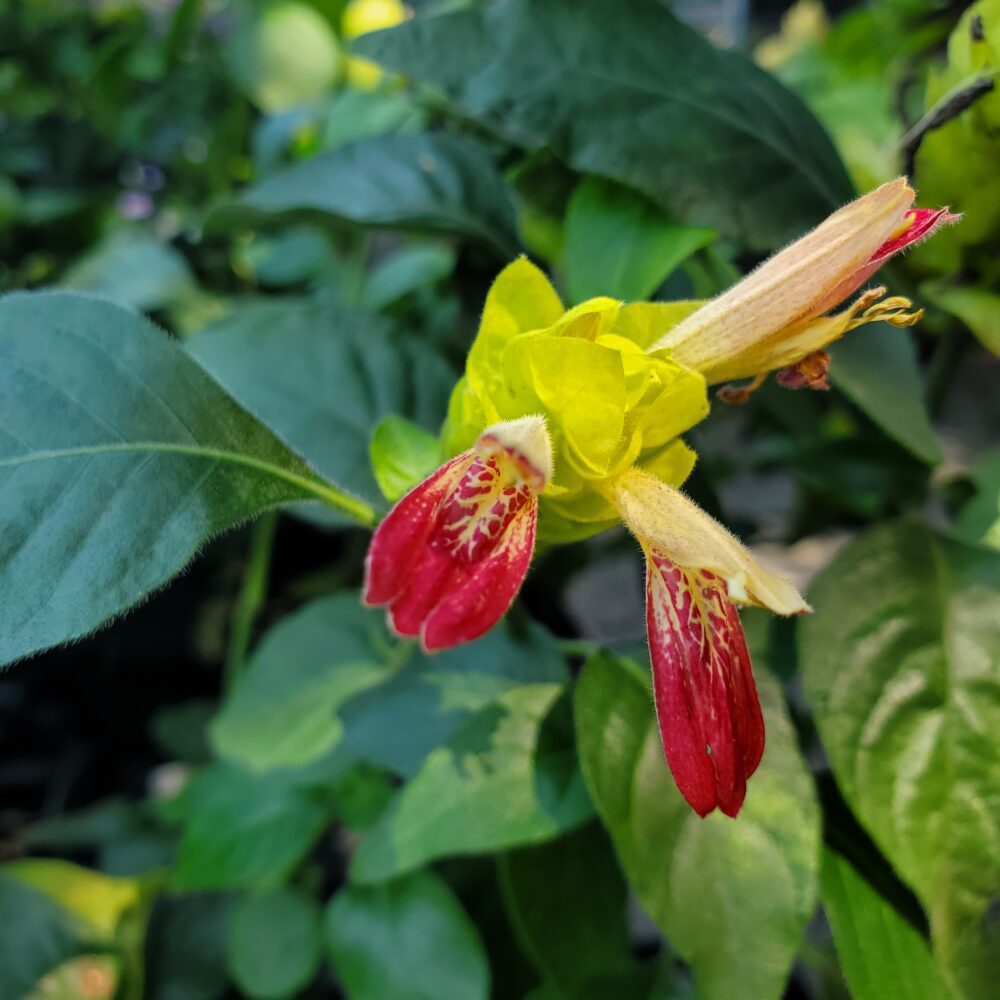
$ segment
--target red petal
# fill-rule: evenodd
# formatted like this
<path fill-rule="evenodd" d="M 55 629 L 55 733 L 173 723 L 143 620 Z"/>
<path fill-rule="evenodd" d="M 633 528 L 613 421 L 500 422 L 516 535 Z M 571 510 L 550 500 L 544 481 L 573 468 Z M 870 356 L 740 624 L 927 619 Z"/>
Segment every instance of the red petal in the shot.
<path fill-rule="evenodd" d="M 962 216 L 948 212 L 948 208 L 936 209 L 911 209 L 904 217 L 912 220 L 907 229 L 899 235 L 883 243 L 860 269 L 852 274 L 826 295 L 816 309 L 816 313 L 822 313 L 842 302 L 860 287 L 892 257 L 907 247 L 931 236 L 939 228 L 959 221 Z"/>
<path fill-rule="evenodd" d="M 874 270 L 903 249 L 930 236 L 940 227 L 957 222 L 961 216 L 949 212 L 947 208 L 935 209 L 918 209 L 907 212 L 905 217 L 911 219 L 910 225 L 904 232 L 882 244 L 870 258 L 866 268 L 870 267 Z"/>
<path fill-rule="evenodd" d="M 666 758 L 680 790 L 697 814 L 704 816 L 717 807 L 729 816 L 736 816 L 745 798 L 746 781 L 758 766 L 764 746 L 764 726 L 738 611 L 728 598 L 726 584 L 709 572 L 681 569 L 656 550 L 647 550 L 647 624 L 658 721 Z"/>
<path fill-rule="evenodd" d="M 520 589 L 532 559 L 537 519 L 537 502 L 532 500 L 519 511 L 492 552 L 463 572 L 460 579 L 452 577 L 446 599 L 438 603 L 424 623 L 421 640 L 426 651 L 434 651 L 474 639 L 483 634 L 506 613 Z"/>
<path fill-rule="evenodd" d="M 400 499 L 375 530 L 366 557 L 363 601 L 371 606 L 390 602 L 405 589 L 426 553 L 430 538 L 436 527 L 437 508 L 448 492 L 460 478 L 467 464 L 471 464 L 475 455 L 470 451 L 455 457 Z"/>
<path fill-rule="evenodd" d="M 425 649 L 432 651 L 469 641 L 482 635 L 506 612 L 520 588 L 532 558 L 537 517 L 537 501 L 527 483 L 512 482 L 502 456 L 481 457 L 470 451 L 452 460 L 400 500 L 376 530 L 368 551 L 363 599 L 368 604 L 389 604 L 389 624 L 399 636 L 421 636 Z"/>

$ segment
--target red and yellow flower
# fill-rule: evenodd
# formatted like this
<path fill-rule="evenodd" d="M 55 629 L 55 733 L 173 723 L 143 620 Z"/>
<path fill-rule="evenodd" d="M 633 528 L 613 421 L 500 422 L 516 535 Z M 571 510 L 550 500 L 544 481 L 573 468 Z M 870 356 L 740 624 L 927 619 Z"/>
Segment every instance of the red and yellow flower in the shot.
<path fill-rule="evenodd" d="M 886 259 L 956 218 L 943 210 L 912 209 L 913 191 L 899 179 L 851 203 L 711 303 L 632 303 L 597 297 L 566 312 L 546 277 L 524 258 L 500 273 L 489 294 L 463 377 L 453 392 L 441 444 L 448 461 L 403 497 L 377 528 L 368 553 L 364 597 L 368 604 L 387 606 L 390 624 L 399 635 L 418 636 L 427 651 L 476 639 L 507 611 L 527 574 L 537 537 L 551 543 L 578 539 L 623 522 L 645 552 L 647 574 L 647 628 L 656 708 L 665 755 L 680 791 L 702 817 L 716 808 L 735 817 L 764 750 L 764 726 L 737 606 L 751 603 L 785 616 L 810 610 L 791 583 L 765 570 L 741 543 L 679 491 L 696 458 L 679 436 L 708 413 L 706 384 L 751 376 L 756 386 L 771 370 L 788 386 L 825 387 L 826 346 L 852 328 L 877 319 L 908 326 L 920 317 L 901 296 L 882 300 L 884 288 L 864 293 L 840 314 L 825 314 L 859 288 Z"/>

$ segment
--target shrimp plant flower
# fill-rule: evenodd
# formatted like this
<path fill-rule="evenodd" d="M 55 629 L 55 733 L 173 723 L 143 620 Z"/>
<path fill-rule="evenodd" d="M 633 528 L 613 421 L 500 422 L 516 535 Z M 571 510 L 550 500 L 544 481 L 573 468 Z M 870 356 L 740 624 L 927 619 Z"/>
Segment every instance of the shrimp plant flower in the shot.
<path fill-rule="evenodd" d="M 367 604 L 387 607 L 389 624 L 398 635 L 418 637 L 427 652 L 477 639 L 509 609 L 525 577 L 537 542 L 572 542 L 624 522 L 643 550 L 646 566 L 646 620 L 658 724 L 667 761 L 682 795 L 701 817 L 717 809 L 736 817 L 764 748 L 764 724 L 737 605 L 757 605 L 786 616 L 811 610 L 791 583 L 765 569 L 737 539 L 678 490 L 694 466 L 695 454 L 679 437 L 707 415 L 709 383 L 779 371 L 787 386 L 816 385 L 817 352 L 852 327 L 875 319 L 910 324 L 909 301 L 893 297 L 877 305 L 869 291 L 845 311 L 828 317 L 828 311 L 862 285 L 883 261 L 951 218 L 946 211 L 911 210 L 913 192 L 899 179 L 855 201 L 712 302 L 630 303 L 596 297 L 566 311 L 545 275 L 523 257 L 506 267 L 492 285 L 463 376 L 452 394 L 439 446 L 443 464 L 401 498 L 376 529 L 367 553 L 363 598 Z"/>

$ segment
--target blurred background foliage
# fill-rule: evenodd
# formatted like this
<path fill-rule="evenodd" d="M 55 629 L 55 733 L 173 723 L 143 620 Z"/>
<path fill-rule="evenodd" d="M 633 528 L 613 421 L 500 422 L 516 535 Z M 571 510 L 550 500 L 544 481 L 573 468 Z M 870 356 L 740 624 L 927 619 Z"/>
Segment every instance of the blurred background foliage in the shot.
<path fill-rule="evenodd" d="M 701 457 L 687 490 L 808 591 L 816 616 L 792 622 L 745 615 L 768 721 L 768 751 L 739 821 L 695 818 L 672 787 L 658 746 L 645 665 L 640 564 L 622 533 L 541 554 L 510 619 L 473 645 L 428 658 L 393 638 L 356 597 L 367 534 L 340 515 L 303 504 L 213 540 L 184 574 L 106 631 L 7 668 L 0 682 L 0 999 L 428 998 L 778 998 L 893 1000 L 992 996 L 1000 979 L 1000 676 L 1000 480 L 998 366 L 1000 347 L 1000 2 L 876 0 L 861 4 L 551 0 L 445 3 L 380 0 L 0 0 L 0 290 L 54 287 L 88 291 L 153 317 L 176 342 L 164 384 L 181 384 L 193 358 L 316 470 L 378 510 L 434 461 L 433 442 L 492 277 L 519 252 L 547 266 L 568 305 L 594 294 L 671 299 L 711 296 L 854 194 L 909 171 L 925 205 L 948 204 L 966 219 L 892 266 L 888 282 L 929 309 L 916 331 L 870 327 L 835 347 L 828 395 L 765 387 L 746 408 L 719 406 L 690 437 Z M 40 608 L 37 628 L 2 640 L 11 661 L 54 643 Z M 155 497 L 137 495 L 122 546 L 140 549 Z M 142 598 L 149 586 L 125 580 L 130 599 L 81 622 L 75 638 Z M 5 603 L 31 602 L 1 576 Z"/>

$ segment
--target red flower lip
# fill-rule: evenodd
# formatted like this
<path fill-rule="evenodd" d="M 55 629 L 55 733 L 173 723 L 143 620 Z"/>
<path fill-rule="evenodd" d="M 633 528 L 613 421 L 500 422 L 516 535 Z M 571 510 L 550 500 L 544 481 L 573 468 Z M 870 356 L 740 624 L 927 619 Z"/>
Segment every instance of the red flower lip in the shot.
<path fill-rule="evenodd" d="M 387 607 L 390 626 L 399 636 L 418 637 L 428 653 L 470 641 L 485 633 L 507 611 L 520 589 L 533 555 L 538 509 L 537 496 L 547 480 L 551 456 L 542 418 L 525 418 L 486 430 L 472 449 L 450 460 L 401 499 L 376 529 L 368 551 L 363 596 L 365 604 Z"/>
<path fill-rule="evenodd" d="M 765 738 L 764 724 L 739 613 L 729 598 L 727 584 L 711 572 L 684 570 L 655 549 L 647 549 L 647 625 L 658 723 L 666 758 L 680 792 L 702 818 L 717 808 L 735 818 L 745 800 L 747 782 L 762 758 Z"/>

